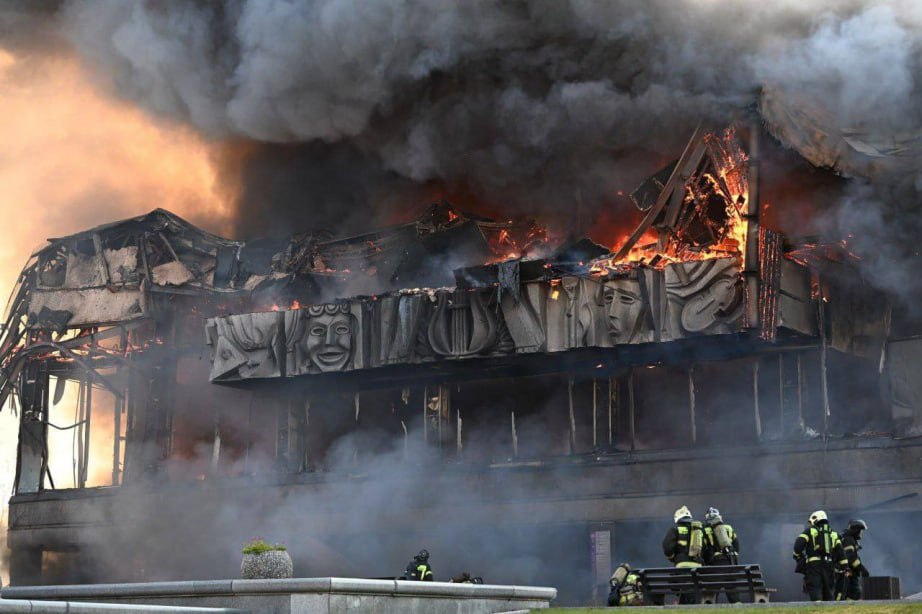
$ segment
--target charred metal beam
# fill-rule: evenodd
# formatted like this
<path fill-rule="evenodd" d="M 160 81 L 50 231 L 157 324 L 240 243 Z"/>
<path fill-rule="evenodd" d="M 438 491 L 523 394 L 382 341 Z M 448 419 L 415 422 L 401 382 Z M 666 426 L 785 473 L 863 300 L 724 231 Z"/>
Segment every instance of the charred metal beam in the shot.
<path fill-rule="evenodd" d="M 698 124 L 673 171 L 656 201 L 638 226 L 622 246 L 615 254 L 612 259 L 618 261 L 628 254 L 639 239 L 653 224 L 668 202 L 688 162 L 694 154 L 699 143 L 703 138 L 702 124 Z"/>
<path fill-rule="evenodd" d="M 666 230 L 673 230 L 678 220 L 682 205 L 685 199 L 686 194 L 685 190 L 689 180 L 701 162 L 707 150 L 707 145 L 702 137 L 697 144 L 691 155 L 686 161 L 675 184 L 662 223 L 659 225 Z"/>

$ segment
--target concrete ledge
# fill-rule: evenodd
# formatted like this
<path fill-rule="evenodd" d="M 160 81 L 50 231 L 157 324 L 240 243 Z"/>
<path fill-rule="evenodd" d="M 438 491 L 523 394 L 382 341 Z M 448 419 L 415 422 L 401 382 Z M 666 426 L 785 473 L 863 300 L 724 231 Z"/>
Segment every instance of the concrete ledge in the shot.
<path fill-rule="evenodd" d="M 326 577 L 324 578 L 301 578 L 258 580 L 243 580 L 221 581 L 231 583 L 231 588 L 228 592 L 239 594 L 275 593 L 296 593 L 331 592 L 333 578 Z"/>
<path fill-rule="evenodd" d="M 265 594 L 326 593 L 400 595 L 425 596 L 452 598 L 473 598 L 543 600 L 550 601 L 557 597 L 557 589 L 550 587 L 535 587 L 529 586 L 460 584 L 441 582 L 416 582 L 410 581 L 328 577 L 266 580 L 226 580 L 78 585 L 64 585 L 7 587 L 2 590 L 2 599 L 63 599 L 114 598 L 156 596 L 173 596 Z"/>
<path fill-rule="evenodd" d="M 0 603 L 0 613 L 19 614 L 68 613 L 72 612 L 83 613 L 104 612 L 114 614 L 129 614 L 136 613 L 159 614 L 198 613 L 225 614 L 244 612 L 235 609 L 138 605 L 56 601 L 41 601 L 2 599 Z"/>
<path fill-rule="evenodd" d="M 340 614 L 359 610 L 387 614 L 419 613 L 436 614 L 482 614 L 546 608 L 557 595 L 556 588 L 506 585 L 484 585 L 327 577 L 268 580 L 228 580 L 18 587 L 6 587 L 0 594 L 0 609 L 6 604 L 15 604 L 17 599 L 52 600 L 49 612 L 96 611 L 91 609 L 66 609 L 67 604 L 77 600 L 79 606 L 92 607 L 98 602 L 107 602 L 108 606 L 97 611 L 133 612 L 142 604 L 167 612 L 195 611 L 208 612 L 263 612 L 275 614 Z M 189 605 L 206 606 L 190 610 Z"/>

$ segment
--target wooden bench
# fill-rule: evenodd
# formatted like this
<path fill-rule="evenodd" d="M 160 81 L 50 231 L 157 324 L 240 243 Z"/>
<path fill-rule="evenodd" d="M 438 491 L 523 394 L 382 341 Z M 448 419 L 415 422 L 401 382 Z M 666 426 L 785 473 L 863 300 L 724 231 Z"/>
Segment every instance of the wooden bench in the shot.
<path fill-rule="evenodd" d="M 744 601 L 747 596 L 752 603 L 769 603 L 769 595 L 774 589 L 767 588 L 759 565 L 734 565 L 732 566 L 716 566 L 692 568 L 654 568 L 640 569 L 636 571 L 640 579 L 645 603 L 652 604 L 664 604 L 666 596 L 694 594 L 694 603 L 703 604 L 714 604 L 721 593 L 737 593 Z"/>

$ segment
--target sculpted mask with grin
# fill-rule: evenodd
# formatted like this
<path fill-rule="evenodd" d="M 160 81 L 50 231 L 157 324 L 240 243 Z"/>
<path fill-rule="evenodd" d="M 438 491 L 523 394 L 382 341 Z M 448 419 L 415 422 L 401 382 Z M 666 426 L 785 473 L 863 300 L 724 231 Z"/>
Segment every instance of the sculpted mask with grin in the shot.
<path fill-rule="evenodd" d="M 312 361 L 322 371 L 335 371 L 342 370 L 352 355 L 352 326 L 350 314 L 344 313 L 329 314 L 325 313 L 311 318 L 307 337 L 306 346 Z"/>

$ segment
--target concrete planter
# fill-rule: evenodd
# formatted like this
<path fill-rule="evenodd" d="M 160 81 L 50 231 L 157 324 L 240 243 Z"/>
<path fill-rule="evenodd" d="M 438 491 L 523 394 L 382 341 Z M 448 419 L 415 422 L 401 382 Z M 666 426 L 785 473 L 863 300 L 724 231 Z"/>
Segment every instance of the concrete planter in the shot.
<path fill-rule="evenodd" d="M 291 557 L 287 551 L 274 550 L 259 554 L 244 554 L 241 566 L 241 578 L 246 579 L 270 579 L 291 578 L 293 574 L 293 567 Z"/>

